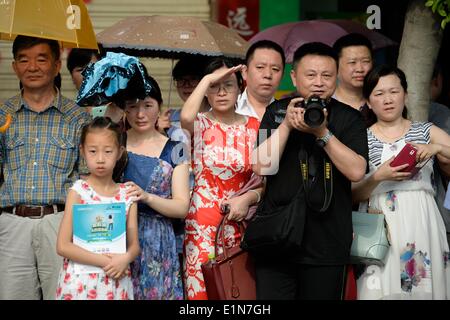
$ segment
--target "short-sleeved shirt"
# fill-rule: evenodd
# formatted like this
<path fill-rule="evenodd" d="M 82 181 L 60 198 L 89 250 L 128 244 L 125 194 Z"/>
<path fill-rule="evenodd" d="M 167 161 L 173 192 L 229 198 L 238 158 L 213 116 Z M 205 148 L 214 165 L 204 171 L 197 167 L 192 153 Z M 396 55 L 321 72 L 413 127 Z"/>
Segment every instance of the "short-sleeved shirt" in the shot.
<path fill-rule="evenodd" d="M 329 208 L 324 212 L 317 212 L 307 206 L 303 240 L 300 252 L 293 252 L 291 256 L 285 259 L 298 263 L 321 265 L 347 264 L 352 240 L 352 214 L 351 183 L 333 164 L 333 196 Z M 267 184 L 264 198 L 258 210 L 269 212 L 289 203 L 298 192 L 304 192 L 300 167 L 299 152 L 302 145 L 308 150 L 308 154 L 313 153 L 315 158 L 321 160 L 327 156 L 325 151 L 316 145 L 316 140 L 315 136 L 293 129 L 290 134 L 283 153 L 280 160 L 278 172 L 274 175 L 267 176 Z M 367 160 L 368 156 L 368 148 L 366 126 L 359 112 L 351 107 L 332 99 L 327 107 L 328 113 L 328 128 L 336 137 L 339 141 Z M 279 124 L 283 121 L 290 98 L 277 101 L 269 105 L 261 123 L 259 137 L 263 136 L 261 130 L 278 128 Z M 317 161 L 319 167 L 324 161 Z M 270 130 L 265 136 L 270 136 Z M 263 143 L 261 138 L 258 144 Z"/>
<path fill-rule="evenodd" d="M 430 104 L 428 117 L 428 121 L 432 122 L 435 125 L 443 130 L 448 134 L 450 135 L 450 108 L 444 105 L 435 102 L 431 102 Z"/>
<path fill-rule="evenodd" d="M 259 120 L 260 120 L 259 117 L 254 108 L 250 103 L 249 99 L 248 98 L 248 93 L 246 88 L 243 93 L 238 96 L 237 104 L 236 109 L 236 113 L 249 117 L 253 117 Z M 275 99 L 273 97 L 270 102 L 272 103 Z"/>
<path fill-rule="evenodd" d="M 450 233 L 450 196 L 447 195 L 447 203 L 447 207 L 445 207 L 444 201 L 446 193 L 446 188 L 447 184 L 445 178 L 440 170 L 439 165 L 437 161 L 435 161 L 434 166 L 433 179 L 435 191 L 435 199 L 445 224 L 447 233 Z M 443 130 L 448 134 L 450 134 L 450 108 L 442 104 L 435 102 L 431 102 L 428 116 L 428 120 L 438 127 Z M 447 187 L 447 194 L 449 193 Z"/>
<path fill-rule="evenodd" d="M 65 203 L 67 189 L 78 179 L 78 169 L 80 161 L 79 148 L 81 129 L 90 119 L 90 115 L 71 100 L 64 97 L 58 92 L 55 98 L 47 109 L 41 112 L 34 112 L 22 98 L 18 95 L 6 101 L 0 110 L 0 121 L 4 121 L 7 114 L 12 115 L 12 123 L 6 132 L 0 136 L 0 162 L 4 176 L 4 181 L 0 183 L 0 208 L 22 204 L 31 205 L 41 205 Z"/>

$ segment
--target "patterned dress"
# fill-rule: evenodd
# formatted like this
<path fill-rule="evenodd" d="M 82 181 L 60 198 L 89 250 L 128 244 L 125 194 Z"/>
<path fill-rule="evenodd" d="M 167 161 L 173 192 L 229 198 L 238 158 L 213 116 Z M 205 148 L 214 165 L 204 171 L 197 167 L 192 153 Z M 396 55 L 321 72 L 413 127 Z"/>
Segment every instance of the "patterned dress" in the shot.
<path fill-rule="evenodd" d="M 192 195 L 190 209 L 185 221 L 184 264 L 184 275 L 186 295 L 188 299 L 207 299 L 201 265 L 208 261 L 208 255 L 214 253 L 216 229 L 222 218 L 219 206 L 221 201 L 229 198 L 246 184 L 252 174 L 250 158 L 256 139 L 259 123 L 256 118 L 247 118 L 246 124 L 238 125 L 227 125 L 211 120 L 204 115 L 199 113 L 195 122 L 194 130 L 193 167 L 195 183 Z M 228 225 L 225 230 L 226 246 L 236 245 L 240 237 L 237 227 Z"/>
<path fill-rule="evenodd" d="M 74 268 L 74 262 L 64 258 L 63 266 L 60 272 L 56 295 L 56 300 L 133 300 L 133 289 L 131 279 L 131 273 L 128 268 L 125 277 L 119 280 L 115 280 L 111 278 L 104 273 L 76 274 Z M 126 197 L 126 187 L 122 184 L 119 185 L 119 191 L 115 197 L 105 197 L 97 194 L 93 188 L 84 180 L 77 180 L 71 188 L 81 196 L 81 204 L 117 203 L 122 202 L 126 204 L 126 213 L 128 214 L 132 201 Z"/>
<path fill-rule="evenodd" d="M 370 198 L 370 207 L 383 210 L 389 231 L 391 245 L 384 268 L 370 265 L 358 281 L 358 299 L 448 299 L 450 272 L 448 265 L 448 247 L 444 223 L 434 199 L 432 183 L 433 162 L 431 159 L 415 176 L 410 179 L 398 182 L 394 181 L 383 181 L 373 191 Z M 423 123 L 413 122 L 406 135 L 394 143 L 385 143 L 377 139 L 370 129 L 368 129 L 369 156 L 370 174 L 374 172 L 379 166 L 401 150 L 406 142 L 429 144 L 431 123 Z"/>
<path fill-rule="evenodd" d="M 141 253 L 131 265 L 133 285 L 136 300 L 181 300 L 183 296 L 180 265 L 176 247 L 176 241 L 171 218 L 164 216 L 142 203 L 138 203 L 138 231 Z M 128 152 L 129 159 L 124 174 L 123 181 L 132 181 L 138 185 L 147 192 L 165 198 L 171 198 L 172 174 L 177 164 L 185 161 L 180 143 L 168 140 L 165 145 L 159 157 L 152 157 Z"/>

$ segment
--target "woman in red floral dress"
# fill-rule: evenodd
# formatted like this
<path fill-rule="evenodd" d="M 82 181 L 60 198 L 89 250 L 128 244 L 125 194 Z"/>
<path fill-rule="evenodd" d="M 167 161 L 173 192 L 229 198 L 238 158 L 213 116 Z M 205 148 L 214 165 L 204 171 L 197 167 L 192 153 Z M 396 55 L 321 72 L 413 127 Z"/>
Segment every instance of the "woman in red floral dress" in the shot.
<path fill-rule="evenodd" d="M 185 221 L 184 262 L 184 275 L 186 295 L 189 300 L 208 299 L 201 269 L 201 265 L 208 261 L 208 255 L 213 254 L 215 249 L 215 237 L 218 225 L 222 219 L 221 207 L 227 205 L 229 209 L 229 220 L 236 221 L 242 221 L 247 214 L 249 206 L 257 202 L 260 197 L 261 189 L 252 190 L 240 196 L 230 198 L 245 185 L 252 175 L 251 162 L 251 155 L 259 126 L 258 119 L 235 114 L 235 107 L 242 79 L 240 73 L 243 65 L 235 66 L 225 59 L 214 59 L 205 70 L 206 74 L 184 105 L 181 112 L 181 126 L 193 136 L 193 166 L 195 186 L 193 190 L 190 208 Z M 239 244 L 240 235 L 235 224 L 228 224 L 225 229 L 226 246 L 234 246 Z M 205 94 L 211 107 L 210 111 L 203 113 L 198 112 Z"/>

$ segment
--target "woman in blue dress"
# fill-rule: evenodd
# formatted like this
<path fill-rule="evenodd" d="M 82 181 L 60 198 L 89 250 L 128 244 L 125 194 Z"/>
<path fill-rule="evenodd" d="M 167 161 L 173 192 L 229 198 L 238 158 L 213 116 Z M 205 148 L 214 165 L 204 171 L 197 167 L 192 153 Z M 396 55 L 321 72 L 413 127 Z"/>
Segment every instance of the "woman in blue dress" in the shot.
<path fill-rule="evenodd" d="M 183 293 L 180 267 L 176 247 L 176 243 L 171 218 L 184 218 L 188 212 L 189 204 L 189 182 L 188 163 L 183 154 L 183 144 L 171 140 L 157 131 L 155 126 L 162 102 L 161 92 L 157 83 L 154 79 L 146 75 L 148 81 L 153 89 L 143 97 L 133 90 L 133 86 L 128 86 L 125 95 L 125 108 L 126 120 L 131 128 L 127 132 L 127 140 L 128 162 L 123 176 L 123 180 L 129 188 L 126 196 L 133 197 L 138 203 L 138 231 L 141 253 L 131 266 L 134 295 L 134 299 L 165 300 L 172 300 L 183 299 Z"/>

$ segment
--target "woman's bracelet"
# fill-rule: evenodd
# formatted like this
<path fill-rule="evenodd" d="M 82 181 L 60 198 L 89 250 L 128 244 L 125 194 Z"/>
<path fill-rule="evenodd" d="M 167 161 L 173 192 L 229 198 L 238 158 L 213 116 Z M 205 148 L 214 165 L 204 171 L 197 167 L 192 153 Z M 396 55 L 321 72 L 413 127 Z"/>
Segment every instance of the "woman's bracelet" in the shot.
<path fill-rule="evenodd" d="M 256 190 L 249 190 L 249 192 L 253 192 L 257 195 L 257 199 L 256 203 L 259 203 L 261 199 L 261 197 L 260 192 L 259 192 Z"/>

